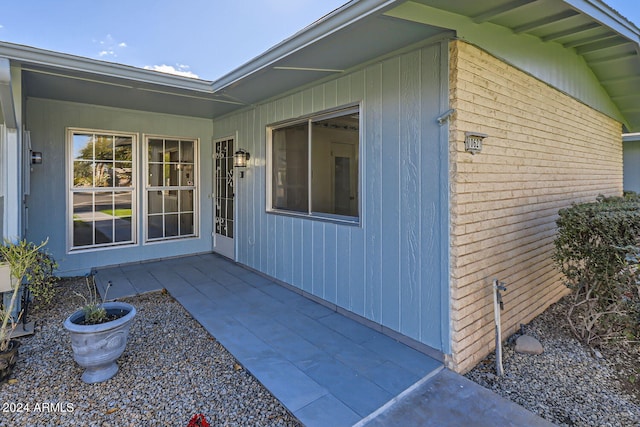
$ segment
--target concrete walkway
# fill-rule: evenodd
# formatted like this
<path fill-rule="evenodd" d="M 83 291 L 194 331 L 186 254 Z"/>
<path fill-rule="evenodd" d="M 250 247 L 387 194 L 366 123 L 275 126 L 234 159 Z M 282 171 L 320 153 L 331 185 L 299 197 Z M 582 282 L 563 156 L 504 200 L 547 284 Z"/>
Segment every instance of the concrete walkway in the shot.
<path fill-rule="evenodd" d="M 540 426 L 551 425 L 540 418 L 457 374 L 443 368 L 442 363 L 251 271 L 215 254 L 206 254 L 180 258 L 99 269 L 95 280 L 103 290 L 108 281 L 113 282 L 107 298 L 115 299 L 165 288 L 214 337 L 253 375 L 306 426 L 350 426 L 355 424 L 378 426 L 408 425 L 457 426 L 463 425 Z"/>

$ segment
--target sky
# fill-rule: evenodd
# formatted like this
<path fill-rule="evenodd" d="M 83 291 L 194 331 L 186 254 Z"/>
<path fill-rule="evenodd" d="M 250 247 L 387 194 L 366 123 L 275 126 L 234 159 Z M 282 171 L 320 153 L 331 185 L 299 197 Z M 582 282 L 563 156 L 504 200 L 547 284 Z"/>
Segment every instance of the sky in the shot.
<path fill-rule="evenodd" d="M 56 0 L 0 0 L 0 41 L 15 43 L 91 58 L 211 80 L 215 80 L 245 63 L 347 2 L 347 0 Z M 609 5 L 640 28 L 640 0 L 605 0 Z"/>

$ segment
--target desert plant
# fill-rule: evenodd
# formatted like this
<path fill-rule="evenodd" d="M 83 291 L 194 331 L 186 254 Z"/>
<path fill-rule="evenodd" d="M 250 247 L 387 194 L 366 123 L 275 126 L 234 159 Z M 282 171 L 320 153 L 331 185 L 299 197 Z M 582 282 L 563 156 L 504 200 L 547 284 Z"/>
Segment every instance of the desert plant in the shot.
<path fill-rule="evenodd" d="M 558 227 L 558 234 L 555 240 L 554 260 L 566 279 L 566 284 L 572 291 L 572 303 L 567 313 L 568 322 L 575 335 L 585 343 L 592 344 L 611 339 L 635 336 L 638 332 L 636 308 L 640 297 L 635 288 L 638 278 L 638 269 L 630 266 L 628 254 L 631 248 L 638 245 L 640 238 L 640 199 L 633 197 L 612 197 L 608 198 L 600 196 L 594 203 L 576 204 L 559 212 Z"/>
<path fill-rule="evenodd" d="M 110 280 L 108 283 L 103 297 L 100 297 L 96 286 L 94 277 L 95 273 L 91 272 L 85 276 L 85 282 L 88 292 L 87 296 L 76 292 L 76 294 L 84 300 L 84 303 L 81 309 L 84 314 L 84 324 L 91 325 L 103 323 L 109 320 L 107 312 L 104 307 L 104 305 L 108 291 L 111 285 Z"/>
<path fill-rule="evenodd" d="M 10 302 L 0 313 L 1 320 L 0 333 L 0 353 L 8 349 L 12 331 L 15 326 L 16 319 L 13 318 L 12 313 L 17 301 L 19 290 L 24 280 L 32 280 L 31 286 L 35 284 L 34 280 L 43 280 L 47 278 L 44 270 L 39 270 L 39 265 L 41 258 L 41 250 L 47 243 L 47 239 L 38 245 L 22 240 L 14 243 L 8 240 L 6 240 L 4 245 L 0 245 L 0 255 L 3 261 L 7 262 L 10 266 L 12 276 L 16 279 L 16 283 L 12 290 Z"/>

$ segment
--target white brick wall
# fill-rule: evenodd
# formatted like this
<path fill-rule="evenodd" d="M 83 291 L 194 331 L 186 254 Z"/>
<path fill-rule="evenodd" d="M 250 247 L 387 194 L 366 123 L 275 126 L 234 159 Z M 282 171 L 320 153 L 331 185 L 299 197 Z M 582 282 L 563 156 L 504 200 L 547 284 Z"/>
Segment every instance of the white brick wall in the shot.
<path fill-rule="evenodd" d="M 461 372 L 469 370 L 494 348 L 492 281 L 495 277 L 506 283 L 509 290 L 504 294 L 505 309 L 502 313 L 503 337 L 507 337 L 559 299 L 566 291 L 551 259 L 558 210 L 575 202 L 593 200 L 598 194 L 619 195 L 622 191 L 622 149 L 621 124 L 472 45 L 455 40 L 450 47 L 450 100 L 455 112 L 450 128 L 451 218 L 451 276 L 453 356 L 451 367 Z M 465 130 L 488 134 L 481 153 L 473 155 L 464 151 Z"/>

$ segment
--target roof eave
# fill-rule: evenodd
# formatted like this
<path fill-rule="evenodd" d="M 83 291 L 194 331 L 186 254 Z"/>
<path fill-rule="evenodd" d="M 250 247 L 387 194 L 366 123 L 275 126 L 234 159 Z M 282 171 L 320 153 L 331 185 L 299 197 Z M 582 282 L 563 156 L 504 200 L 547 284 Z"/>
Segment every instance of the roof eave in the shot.
<path fill-rule="evenodd" d="M 4 42 L 0 42 L 0 56 L 27 65 L 35 65 L 78 72 L 88 73 L 139 82 L 207 93 L 211 93 L 211 82 L 204 80 L 180 76 L 114 63 L 103 61 L 21 45 Z"/>
<path fill-rule="evenodd" d="M 339 8 L 271 48 L 260 55 L 213 82 L 213 88 L 214 92 L 222 90 L 286 57 L 343 28 L 372 14 L 398 3 L 398 0 L 353 0 Z"/>

